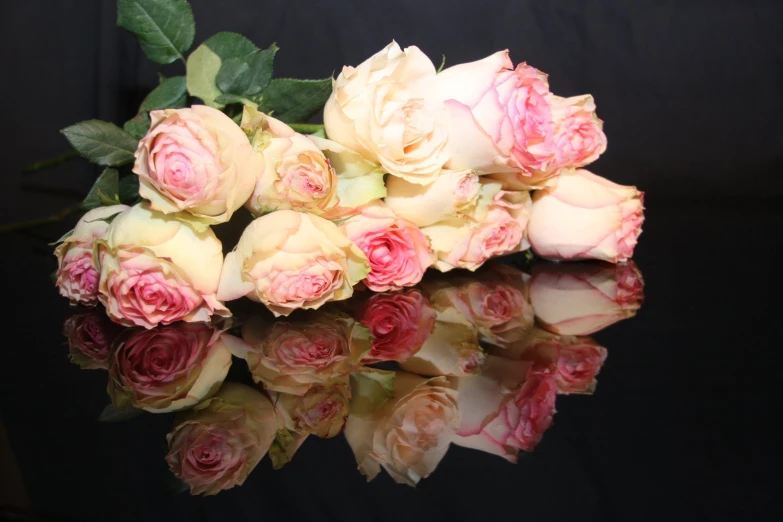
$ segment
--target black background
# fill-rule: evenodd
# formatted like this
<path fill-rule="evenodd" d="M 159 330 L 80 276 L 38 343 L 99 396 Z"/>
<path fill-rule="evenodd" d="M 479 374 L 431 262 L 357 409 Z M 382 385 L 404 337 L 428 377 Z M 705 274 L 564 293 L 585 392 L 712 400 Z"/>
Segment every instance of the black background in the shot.
<path fill-rule="evenodd" d="M 260 46 L 278 42 L 277 75 L 318 78 L 338 73 L 343 64 L 356 65 L 394 39 L 404 46 L 419 45 L 437 64 L 445 53 L 447 65 L 480 58 L 507 46 L 514 61 L 526 61 L 550 74 L 551 89 L 559 95 L 594 94 L 610 146 L 592 170 L 618 182 L 637 185 L 647 192 L 647 220 L 636 257 L 647 283 L 647 300 L 638 317 L 595 335 L 610 353 L 596 396 L 559 399 L 555 424 L 537 450 L 517 465 L 454 447 L 437 471 L 415 489 L 393 485 L 385 475 L 366 485 L 344 440 L 308 441 L 289 468 L 275 473 L 265 460 L 243 487 L 207 500 L 168 492 L 162 442 L 171 420 L 163 416 L 110 425 L 93 422 L 106 403 L 104 374 L 80 371 L 68 363 L 59 327 L 68 310 L 46 277 L 56 266 L 47 243 L 69 228 L 67 222 L 0 237 L 4 303 L 10 332 L 0 360 L 0 415 L 13 455 L 3 454 L 3 495 L 37 512 L 69 520 L 509 520 L 770 520 L 772 511 L 772 456 L 778 453 L 771 419 L 778 410 L 780 370 L 772 361 L 780 345 L 779 282 L 775 252 L 780 250 L 783 136 L 783 8 L 780 2 L 678 1 L 516 1 L 398 0 L 392 3 L 363 0 L 192 0 L 197 24 L 196 44 L 222 29 L 243 33 Z M 2 161 L 0 223 L 41 217 L 79 201 L 98 172 L 80 160 L 24 178 L 19 172 L 25 164 L 69 150 L 58 130 L 80 120 L 99 118 L 121 123 L 133 115 L 140 100 L 156 83 L 157 66 L 145 59 L 133 37 L 115 26 L 113 0 L 5 1 L 0 19 Z M 45 194 L 35 188 L 54 187 L 75 194 Z M 176 64 L 162 68 L 167 74 L 182 73 Z"/>

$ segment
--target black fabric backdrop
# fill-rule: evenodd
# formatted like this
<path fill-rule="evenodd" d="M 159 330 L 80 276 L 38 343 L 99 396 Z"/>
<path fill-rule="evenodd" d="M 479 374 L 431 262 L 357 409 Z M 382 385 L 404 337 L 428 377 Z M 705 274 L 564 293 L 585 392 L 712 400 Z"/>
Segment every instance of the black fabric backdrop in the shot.
<path fill-rule="evenodd" d="M 197 24 L 196 45 L 219 30 L 242 32 L 260 46 L 278 42 L 277 75 L 299 77 L 327 77 L 345 64 L 357 64 L 395 38 L 402 46 L 419 45 L 437 64 L 445 53 L 447 65 L 476 59 L 508 47 L 515 62 L 526 61 L 550 74 L 552 91 L 562 95 L 593 93 L 610 142 L 608 150 L 593 170 L 619 182 L 638 185 L 648 192 L 648 204 L 659 197 L 780 196 L 783 182 L 777 174 L 783 149 L 783 40 L 779 29 L 783 16 L 782 2 L 605 0 L 592 2 L 571 0 L 397 0 L 393 2 L 370 0 L 192 0 Z M 134 114 L 138 102 L 156 83 L 156 70 L 177 75 L 183 66 L 179 63 L 161 68 L 145 59 L 132 35 L 115 26 L 115 0 L 15 0 L 3 2 L 0 36 L 4 75 L 1 83 L 3 160 L 0 223 L 45 215 L 74 202 L 63 196 L 30 191 L 35 186 L 75 189 L 82 195 L 97 171 L 80 161 L 23 179 L 20 170 L 24 164 L 68 151 L 68 145 L 57 130 L 77 121 L 98 117 L 120 123 Z"/>

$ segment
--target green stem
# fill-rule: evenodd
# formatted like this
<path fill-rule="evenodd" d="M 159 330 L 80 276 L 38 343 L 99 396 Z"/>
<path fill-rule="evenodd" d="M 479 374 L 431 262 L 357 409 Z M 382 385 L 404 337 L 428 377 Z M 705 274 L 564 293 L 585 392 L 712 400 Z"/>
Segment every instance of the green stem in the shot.
<path fill-rule="evenodd" d="M 0 226 L 0 234 L 3 234 L 23 230 L 45 224 L 57 222 L 74 213 L 81 209 L 81 203 L 74 205 L 66 208 L 54 214 L 45 217 L 23 222 L 13 223 L 6 225 Z"/>
<path fill-rule="evenodd" d="M 295 123 L 288 125 L 297 132 L 308 134 L 313 134 L 320 131 L 324 130 L 324 125 L 322 124 Z"/>
<path fill-rule="evenodd" d="M 61 164 L 71 160 L 72 159 L 79 157 L 79 153 L 75 151 L 72 151 L 65 154 L 49 159 L 36 162 L 26 166 L 22 170 L 23 173 L 31 173 Z"/>

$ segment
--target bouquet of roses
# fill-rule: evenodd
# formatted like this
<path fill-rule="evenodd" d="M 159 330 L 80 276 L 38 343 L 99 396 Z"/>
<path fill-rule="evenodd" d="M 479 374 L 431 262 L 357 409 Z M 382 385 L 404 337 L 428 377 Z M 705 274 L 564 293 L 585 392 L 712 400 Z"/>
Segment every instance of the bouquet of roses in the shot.
<path fill-rule="evenodd" d="M 550 92 L 546 74 L 524 63 L 514 66 L 505 50 L 480 60 L 439 70 L 421 50 L 392 43 L 356 67 L 346 66 L 336 79 L 312 80 L 273 78 L 274 44 L 262 50 L 237 33 L 217 33 L 188 54 L 196 34 L 193 15 L 187 0 L 118 0 L 118 24 L 135 34 L 148 58 L 162 64 L 184 61 L 186 75 L 167 77 L 142 102 L 138 114 L 121 128 L 103 121 L 85 121 L 62 130 L 78 153 L 105 168 L 83 203 L 88 212 L 55 249 L 59 264 L 56 281 L 62 295 L 86 305 L 100 300 L 115 323 L 148 327 L 180 321 L 204 321 L 214 314 L 231 315 L 224 302 L 247 296 L 281 315 L 349 298 L 360 282 L 372 291 L 396 290 L 418 284 L 426 270 L 476 269 L 491 258 L 529 249 L 548 259 L 599 259 L 616 263 L 630 259 L 643 221 L 641 191 L 615 184 L 582 168 L 604 153 L 606 141 L 591 95 L 562 98 Z M 244 206 L 254 217 L 228 255 L 211 227 L 229 221 Z M 305 123 L 323 108 L 323 125 Z"/>

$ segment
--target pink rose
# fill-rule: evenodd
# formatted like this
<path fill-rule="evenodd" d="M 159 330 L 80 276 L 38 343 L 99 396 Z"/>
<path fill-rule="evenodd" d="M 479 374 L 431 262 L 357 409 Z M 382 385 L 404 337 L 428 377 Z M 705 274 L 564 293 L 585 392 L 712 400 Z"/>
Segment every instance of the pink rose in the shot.
<path fill-rule="evenodd" d="M 151 128 L 145 137 L 140 141 L 133 170 L 140 178 L 139 194 L 150 201 L 152 209 L 165 213 L 187 211 L 209 225 L 228 221 L 233 213 L 245 203 L 252 192 L 258 170 L 263 167 L 244 133 L 235 122 L 218 109 L 197 105 L 190 108 L 151 111 Z"/>
<path fill-rule="evenodd" d="M 71 362 L 78 365 L 83 369 L 109 369 L 111 350 L 111 344 L 120 332 L 119 328 L 110 321 L 102 311 L 90 310 L 73 315 L 66 320 L 63 327 L 63 335 L 67 336 Z"/>
<path fill-rule="evenodd" d="M 593 162 L 606 150 L 607 140 L 603 130 L 603 123 L 597 116 L 595 102 L 590 94 L 565 98 L 553 95 L 550 101 L 556 128 L 554 139 L 555 156 L 553 168 L 572 167 L 580 167 Z"/>
<path fill-rule="evenodd" d="M 128 208 L 124 204 L 104 207 L 99 207 L 88 212 L 80 219 L 76 226 L 57 247 L 54 252 L 58 262 L 58 269 L 56 275 L 56 284 L 61 294 L 74 302 L 89 306 L 95 304 L 98 299 L 98 286 L 100 275 L 93 263 L 93 245 L 96 239 L 100 239 L 108 228 L 112 217 Z"/>
<path fill-rule="evenodd" d="M 621 320 L 633 317 L 641 305 L 643 298 L 643 280 L 640 272 L 634 263 L 630 262 L 624 264 L 614 265 L 602 263 L 573 265 L 569 264 L 537 264 L 533 266 L 533 275 L 528 288 L 538 324 L 543 328 L 554 333 L 565 335 L 587 335 L 593 333 Z"/>
<path fill-rule="evenodd" d="M 304 318 L 300 322 L 282 321 L 268 322 L 256 317 L 246 322 L 242 329 L 242 337 L 245 344 L 244 353 L 233 352 L 246 360 L 255 382 L 262 383 L 267 390 L 298 395 L 304 395 L 311 387 L 348 374 L 354 370 L 362 356 L 369 351 L 370 336 L 366 329 L 349 318 L 319 314 Z"/>
<path fill-rule="evenodd" d="M 514 68 L 506 49 L 479 61 L 452 66 L 438 74 L 436 84 L 437 96 L 444 101 L 449 113 L 449 139 L 448 148 L 451 158 L 446 167 L 454 169 L 473 169 L 482 174 L 508 172 L 521 172 L 532 176 L 532 170 L 546 171 L 554 156 L 554 124 L 549 101 L 551 96 L 546 75 L 523 63 Z"/>
<path fill-rule="evenodd" d="M 596 382 L 596 377 L 605 361 L 607 356 L 607 349 L 594 344 L 583 343 L 579 344 L 562 346 L 558 352 L 555 369 L 555 377 L 559 393 L 566 394 L 589 394 L 595 392 Z"/>
<path fill-rule="evenodd" d="M 284 393 L 270 393 L 275 408 L 282 420 L 282 424 L 287 429 L 300 434 L 311 434 L 323 438 L 332 438 L 342 432 L 347 417 L 351 392 L 350 384 L 347 376 L 312 386 L 303 396 Z"/>
<path fill-rule="evenodd" d="M 269 449 L 277 431 L 277 423 L 273 405 L 262 393 L 247 386 L 234 383 L 226 383 L 215 396 L 200 403 L 195 408 L 180 415 L 174 428 L 167 436 L 169 449 L 166 460 L 173 474 L 189 486 L 191 494 L 213 495 L 243 483 Z"/>
<path fill-rule="evenodd" d="M 431 334 L 436 317 L 435 313 L 419 290 L 413 289 L 407 291 L 373 295 L 366 303 L 358 315 L 358 320 L 369 329 L 373 337 L 369 354 L 362 361 L 368 363 L 393 360 L 403 360 L 415 354 Z"/>
<path fill-rule="evenodd" d="M 117 342 L 110 371 L 109 393 L 116 408 L 121 409 L 130 406 L 156 413 L 185 409 L 214 394 L 223 382 L 231 365 L 231 352 L 223 341 L 221 333 L 205 323 L 180 323 L 149 330 L 128 330 Z"/>
<path fill-rule="evenodd" d="M 348 219 L 340 227 L 347 237 L 365 254 L 370 266 L 370 272 L 363 281 L 371 291 L 382 292 L 415 285 L 421 280 L 426 270 L 435 260 L 427 239 L 418 227 L 409 221 L 398 218 L 388 209 L 381 204 L 366 207 L 357 215 Z"/>
<path fill-rule="evenodd" d="M 112 320 L 126 326 L 138 325 L 147 328 L 182 320 L 191 322 L 208 320 L 212 314 L 230 315 L 229 311 L 217 300 L 216 294 L 223 263 L 222 244 L 208 227 L 201 232 L 188 222 L 150 210 L 146 204 L 140 204 L 118 215 L 107 230 L 103 239 L 96 243 L 100 264 L 99 298 Z"/>
<path fill-rule="evenodd" d="M 644 220 L 643 211 L 643 194 L 634 187 L 618 185 L 586 170 L 580 169 L 569 173 L 562 174 L 554 185 L 534 193 L 532 210 L 528 232 L 529 238 L 535 252 L 545 258 L 556 260 L 583 259 L 598 259 L 616 263 L 631 259 Z"/>

